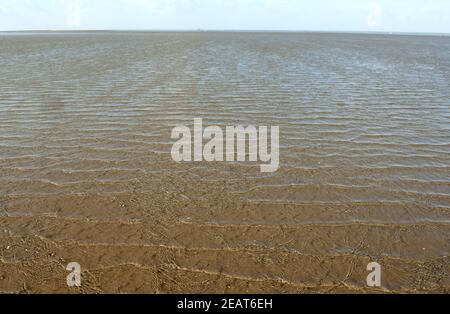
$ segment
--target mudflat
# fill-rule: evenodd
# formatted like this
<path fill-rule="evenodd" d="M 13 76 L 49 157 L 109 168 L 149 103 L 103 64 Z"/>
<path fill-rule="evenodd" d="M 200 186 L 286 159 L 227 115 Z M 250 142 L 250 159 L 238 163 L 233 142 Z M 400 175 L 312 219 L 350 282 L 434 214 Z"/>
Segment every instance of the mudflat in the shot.
<path fill-rule="evenodd" d="M 230 293 L 391 292 L 450 292 L 450 37 L 307 33 L 232 33 L 66 32 L 62 33 L 0 34 L 0 292 L 9 293 L 136 293 Z M 178 124 L 191 125 L 195 118 L 202 118 L 206 125 L 257 125 L 280 126 L 280 168 L 274 173 L 261 173 L 259 163 L 173 162 L 171 131 Z M 377 262 L 382 266 L 382 288 L 367 288 L 368 263 Z M 68 288 L 66 264 L 78 262 L 82 270 L 82 287 Z"/>

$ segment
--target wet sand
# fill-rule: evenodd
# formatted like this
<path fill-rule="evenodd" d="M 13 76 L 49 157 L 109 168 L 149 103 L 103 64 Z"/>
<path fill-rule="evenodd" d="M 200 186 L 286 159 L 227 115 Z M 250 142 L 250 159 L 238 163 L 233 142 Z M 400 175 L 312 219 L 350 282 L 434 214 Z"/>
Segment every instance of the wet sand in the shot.
<path fill-rule="evenodd" d="M 450 54 L 450 37 L 400 36 L 348 34 L 242 33 L 93 33 L 0 34 L 0 293 L 107 293 L 263 293 L 450 292 Z M 280 171 L 262 174 L 258 163 L 175 163 L 171 157 L 171 129 L 179 124 L 192 125 L 194 118 L 203 118 L 205 125 L 274 125 L 280 127 Z M 367 266 L 371 261 L 382 265 L 382 289 L 366 287 Z M 82 267 L 82 287 L 68 289 L 66 264 L 77 261 Z"/>

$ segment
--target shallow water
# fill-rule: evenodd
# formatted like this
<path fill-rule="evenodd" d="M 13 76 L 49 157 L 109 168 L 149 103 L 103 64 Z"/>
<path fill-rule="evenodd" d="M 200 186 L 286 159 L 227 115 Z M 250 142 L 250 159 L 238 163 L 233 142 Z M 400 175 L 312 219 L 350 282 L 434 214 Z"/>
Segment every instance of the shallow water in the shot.
<path fill-rule="evenodd" d="M 450 37 L 337 34 L 254 33 L 89 33 L 0 34 L 0 292 L 66 292 L 65 265 L 76 260 L 87 271 L 80 292 L 366 292 L 367 263 L 377 261 L 383 266 L 383 291 L 449 292 L 450 282 L 450 88 Z M 174 163 L 170 157 L 172 128 L 179 124 L 193 125 L 194 118 L 203 118 L 205 125 L 267 125 L 280 127 L 280 170 L 273 174 L 261 173 L 257 163 Z"/>

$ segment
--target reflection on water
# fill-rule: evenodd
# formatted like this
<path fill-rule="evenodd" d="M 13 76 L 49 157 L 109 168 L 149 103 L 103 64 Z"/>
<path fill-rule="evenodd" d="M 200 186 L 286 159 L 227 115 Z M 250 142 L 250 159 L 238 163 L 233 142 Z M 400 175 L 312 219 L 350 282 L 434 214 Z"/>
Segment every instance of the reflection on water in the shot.
<path fill-rule="evenodd" d="M 51 33 L 0 36 L 0 258 L 0 271 L 9 274 L 0 284 L 0 291 L 20 291 L 25 281 L 29 291 L 64 291 L 65 273 L 52 260 L 75 261 L 91 270 L 90 282 L 82 291 L 135 292 L 247 292 L 347 291 L 364 289 L 367 263 L 377 260 L 384 268 L 384 288 L 399 291 L 449 291 L 450 224 L 450 54 L 449 37 L 273 33 Z M 194 118 L 203 118 L 205 125 L 280 125 L 280 171 L 264 175 L 257 164 L 202 163 L 178 164 L 171 160 L 171 129 L 178 124 L 192 125 Z"/>

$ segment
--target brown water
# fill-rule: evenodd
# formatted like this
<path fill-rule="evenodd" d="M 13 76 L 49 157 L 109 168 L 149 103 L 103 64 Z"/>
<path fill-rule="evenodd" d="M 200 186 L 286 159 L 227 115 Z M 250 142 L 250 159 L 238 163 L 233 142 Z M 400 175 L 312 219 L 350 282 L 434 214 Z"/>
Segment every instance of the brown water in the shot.
<path fill-rule="evenodd" d="M 427 292 L 450 292 L 450 37 L 433 37 L 335 34 L 256 33 L 26 33 L 0 35 L 0 292 L 360 292 L 364 291 Z M 280 127 L 280 171 L 270 174 L 260 172 L 259 163 L 174 163 L 171 158 L 171 129 L 178 124 L 192 125 L 195 117 L 204 119 L 204 125 L 271 125 Z M 378 262 L 382 267 L 382 289 L 372 290 L 366 287 L 367 263 Z M 78 262 L 82 268 L 82 288 L 69 290 L 66 286 L 67 263 Z"/>

